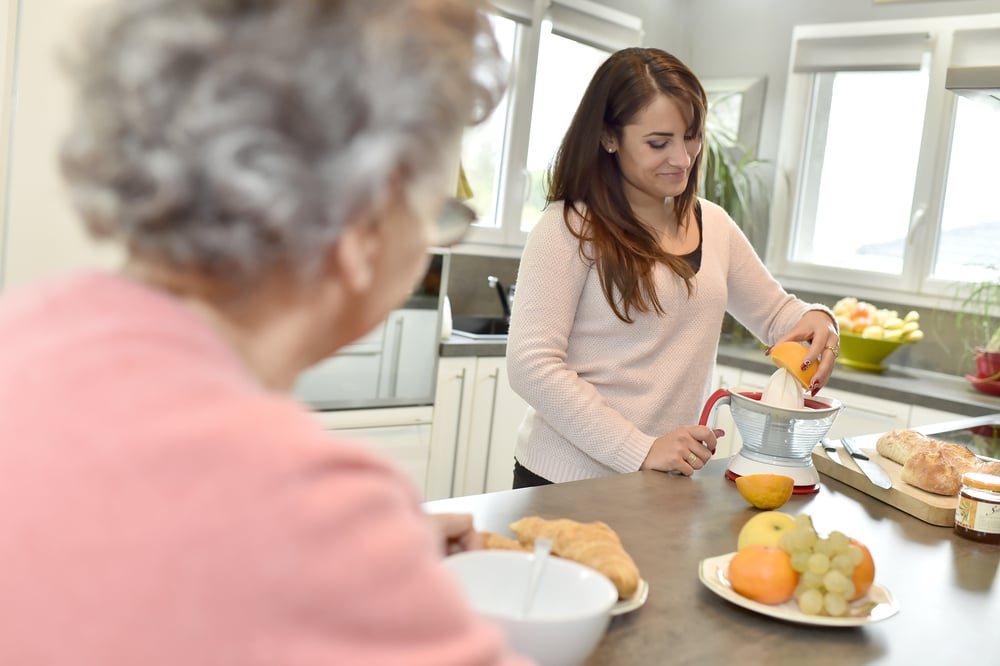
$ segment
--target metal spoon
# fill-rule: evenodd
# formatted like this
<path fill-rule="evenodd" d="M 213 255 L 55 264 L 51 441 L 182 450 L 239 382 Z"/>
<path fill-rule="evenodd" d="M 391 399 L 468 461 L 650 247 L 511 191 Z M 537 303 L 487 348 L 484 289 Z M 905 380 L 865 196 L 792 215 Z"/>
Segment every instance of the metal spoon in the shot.
<path fill-rule="evenodd" d="M 552 546 L 552 541 L 548 538 L 541 537 L 535 540 L 534 555 L 533 565 L 530 574 L 525 601 L 522 612 L 522 617 L 527 617 L 532 606 L 536 593 L 538 584 L 546 563 L 550 554 Z"/>

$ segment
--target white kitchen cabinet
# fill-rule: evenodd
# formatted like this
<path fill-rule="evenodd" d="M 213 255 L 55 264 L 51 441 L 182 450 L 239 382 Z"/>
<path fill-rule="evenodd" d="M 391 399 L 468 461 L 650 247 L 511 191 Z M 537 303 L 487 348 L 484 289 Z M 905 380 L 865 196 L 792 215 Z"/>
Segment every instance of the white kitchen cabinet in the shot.
<path fill-rule="evenodd" d="M 337 433 L 381 452 L 410 477 L 426 498 L 431 446 L 430 442 L 433 408 L 429 406 L 416 407 L 312 412 L 323 429 Z"/>
<path fill-rule="evenodd" d="M 513 458 L 517 432 L 528 405 L 509 387 L 505 357 L 451 357 L 439 359 L 438 376 L 431 441 L 431 459 L 427 487 L 427 499 L 434 499 L 511 489 L 512 485 Z"/>
<path fill-rule="evenodd" d="M 840 400 L 844 406 L 828 433 L 829 439 L 838 439 L 848 436 L 858 436 L 908 427 L 910 416 L 910 405 L 830 388 L 824 388 L 822 395 Z"/>
<path fill-rule="evenodd" d="M 910 409 L 909 427 L 914 428 L 922 426 L 940 424 L 969 418 L 968 416 L 961 414 L 914 405 Z"/>
<path fill-rule="evenodd" d="M 439 310 L 406 308 L 401 308 L 391 312 L 385 324 L 385 333 L 382 350 L 382 360 L 379 376 L 378 398 L 406 398 L 419 399 L 431 395 L 434 388 L 434 365 L 437 360 L 436 355 L 427 351 L 437 349 Z"/>

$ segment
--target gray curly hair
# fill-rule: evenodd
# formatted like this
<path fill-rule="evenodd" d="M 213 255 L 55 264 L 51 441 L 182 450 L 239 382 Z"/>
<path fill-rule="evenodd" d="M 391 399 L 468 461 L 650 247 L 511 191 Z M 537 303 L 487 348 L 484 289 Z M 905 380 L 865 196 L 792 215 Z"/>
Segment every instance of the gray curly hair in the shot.
<path fill-rule="evenodd" d="M 75 204 L 93 236 L 122 242 L 132 255 L 225 280 L 251 280 L 274 266 L 289 266 L 305 277 L 318 267 L 322 251 L 337 239 L 353 210 L 378 203 L 393 172 L 403 173 L 412 188 L 425 173 L 442 173 L 460 128 L 483 119 L 498 102 L 506 82 L 506 67 L 481 6 L 473 0 L 122 0 L 108 9 L 70 64 L 79 90 L 76 124 L 62 146 L 61 164 Z"/>

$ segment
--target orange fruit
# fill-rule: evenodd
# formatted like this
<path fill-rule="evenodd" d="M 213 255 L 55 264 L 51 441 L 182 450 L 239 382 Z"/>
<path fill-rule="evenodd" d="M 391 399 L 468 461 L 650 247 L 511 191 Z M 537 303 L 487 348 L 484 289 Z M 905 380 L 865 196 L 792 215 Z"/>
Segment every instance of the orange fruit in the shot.
<path fill-rule="evenodd" d="M 786 503 L 793 493 L 794 485 L 794 479 L 788 476 L 776 474 L 751 474 L 737 477 L 735 481 L 736 486 L 741 495 L 754 507 L 768 510 L 777 509 Z"/>
<path fill-rule="evenodd" d="M 727 576 L 734 591 L 752 600 L 771 605 L 783 603 L 791 598 L 798 582 L 799 574 L 792 569 L 790 555 L 780 548 L 760 545 L 749 545 L 737 551 L 730 561 Z"/>
<path fill-rule="evenodd" d="M 809 387 L 818 369 L 819 364 L 814 362 L 805 370 L 800 369 L 808 351 L 809 347 L 794 341 L 786 341 L 775 345 L 771 349 L 770 358 L 777 367 L 786 369 L 805 388 Z"/>
<path fill-rule="evenodd" d="M 860 548 L 863 555 L 863 559 L 855 568 L 852 578 L 855 590 L 855 594 L 848 601 L 853 601 L 862 597 L 868 592 L 874 580 L 875 568 L 873 558 L 868 548 L 863 544 L 855 539 L 851 538 L 850 543 Z"/>

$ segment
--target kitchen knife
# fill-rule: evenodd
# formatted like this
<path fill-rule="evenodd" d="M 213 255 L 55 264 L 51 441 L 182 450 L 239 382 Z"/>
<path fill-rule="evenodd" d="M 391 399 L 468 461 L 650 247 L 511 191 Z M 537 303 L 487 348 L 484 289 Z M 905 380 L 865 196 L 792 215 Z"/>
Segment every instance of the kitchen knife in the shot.
<path fill-rule="evenodd" d="M 854 446 L 853 439 L 845 437 L 841 441 L 844 448 L 854 460 L 864 475 L 876 486 L 885 489 L 890 489 L 892 486 L 891 481 L 887 473 L 883 468 Z"/>
<path fill-rule="evenodd" d="M 821 442 L 821 445 L 828 458 L 829 458 L 838 464 L 846 466 L 839 454 L 838 448 L 828 439 L 824 438 Z"/>

